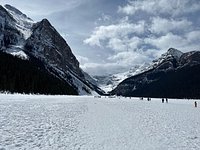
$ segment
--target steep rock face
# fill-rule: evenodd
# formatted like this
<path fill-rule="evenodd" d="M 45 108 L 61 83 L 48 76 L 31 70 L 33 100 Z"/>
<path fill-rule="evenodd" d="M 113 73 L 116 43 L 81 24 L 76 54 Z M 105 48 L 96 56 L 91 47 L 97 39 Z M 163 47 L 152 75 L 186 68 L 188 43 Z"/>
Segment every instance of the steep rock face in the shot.
<path fill-rule="evenodd" d="M 20 32 L 23 36 L 23 42 L 22 40 L 19 44 L 18 42 L 18 45 L 24 45 L 25 40 L 29 37 L 30 37 L 30 36 L 32 33 L 31 29 L 34 23 L 33 20 L 28 17 L 20 11 L 14 7 L 9 5 L 5 5 L 5 8 L 6 10 L 14 19 L 15 20 L 14 25 L 17 30 L 20 31 Z"/>
<path fill-rule="evenodd" d="M 200 60 L 200 52 L 198 51 L 191 51 L 193 52 L 189 52 L 182 55 L 180 59 L 180 65 L 192 65 L 199 64 Z"/>
<path fill-rule="evenodd" d="M 162 61 L 156 61 L 157 63 L 154 62 L 154 67 L 150 67 L 151 69 L 144 72 L 135 76 L 129 78 L 120 83 L 111 93 L 114 94 L 126 96 L 131 96 L 154 97 L 159 97 L 182 98 L 200 98 L 200 78 L 198 74 L 200 73 L 200 52 L 198 51 L 191 52 L 185 53 L 176 57 L 174 57 L 178 55 L 170 54 L 169 51 L 167 53 L 161 56 Z"/>
<path fill-rule="evenodd" d="M 0 7 L 0 50 L 4 50 L 10 46 L 13 45 L 17 44 L 19 41 L 23 40 L 23 36 L 22 35 L 17 29 L 15 26 L 15 24 L 16 20 L 6 11 L 6 9 L 1 6 Z"/>
<path fill-rule="evenodd" d="M 67 71 L 68 67 L 72 70 L 72 71 L 76 73 L 81 77 L 83 77 L 83 75 L 79 67 L 79 63 L 76 58 L 72 53 L 72 52 L 70 48 L 66 42 L 54 28 L 49 22 L 47 19 L 43 19 L 42 21 L 34 25 L 32 29 L 32 35 L 28 38 L 25 46 L 26 50 L 36 56 L 45 61 L 53 66 L 59 67 L 60 68 Z"/>

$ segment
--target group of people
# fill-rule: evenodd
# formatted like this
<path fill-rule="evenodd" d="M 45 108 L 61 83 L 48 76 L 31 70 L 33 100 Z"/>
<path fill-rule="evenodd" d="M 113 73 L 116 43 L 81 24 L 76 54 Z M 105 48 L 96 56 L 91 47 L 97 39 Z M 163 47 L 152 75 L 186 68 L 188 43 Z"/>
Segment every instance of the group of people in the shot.
<path fill-rule="evenodd" d="M 168 102 L 168 98 L 162 98 L 162 103 L 166 102 L 167 104 Z M 197 101 L 194 102 L 194 107 L 197 107 L 198 103 L 197 105 Z M 147 101 L 151 101 L 151 97 L 150 99 L 148 96 Z M 140 100 L 143 100 L 143 97 L 140 97 Z"/>
<path fill-rule="evenodd" d="M 162 98 L 162 103 L 164 103 L 165 99 L 167 104 L 168 102 L 168 98 L 164 98 L 166 99 Z M 151 101 L 151 98 L 149 97 L 147 97 L 147 101 Z M 140 97 L 140 100 L 143 100 L 143 97 Z"/>
<path fill-rule="evenodd" d="M 147 97 L 147 101 L 151 101 L 151 98 L 149 97 Z M 140 100 L 143 100 L 145 98 L 141 97 L 140 96 Z"/>
<path fill-rule="evenodd" d="M 164 99 L 165 98 L 162 98 L 162 103 L 164 103 L 165 99 L 167 104 L 168 102 L 168 98 Z"/>

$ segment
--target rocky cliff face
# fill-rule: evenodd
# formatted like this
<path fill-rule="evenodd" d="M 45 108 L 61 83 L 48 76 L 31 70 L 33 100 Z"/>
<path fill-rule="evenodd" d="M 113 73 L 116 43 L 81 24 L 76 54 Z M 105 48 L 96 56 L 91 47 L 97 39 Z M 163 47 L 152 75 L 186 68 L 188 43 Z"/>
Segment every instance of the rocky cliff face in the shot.
<path fill-rule="evenodd" d="M 17 29 L 15 26 L 16 21 L 6 10 L 6 9 L 1 6 L 0 7 L 0 50 L 5 50 L 11 45 L 16 45 L 19 41 L 23 40 L 23 37 L 21 33 Z"/>
<path fill-rule="evenodd" d="M 149 70 L 135 76 L 129 78 L 120 83 L 111 93 L 114 94 L 126 96 L 130 96 L 153 97 L 160 97 L 183 98 L 200 98 L 200 78 L 198 74 L 200 73 L 200 52 L 196 51 L 185 53 L 179 51 L 174 49 L 169 49 L 167 53 L 163 54 L 159 59 L 154 61 L 150 67 L 149 65 Z"/>
<path fill-rule="evenodd" d="M 80 68 L 79 67 L 79 63 L 75 56 L 73 54 L 70 48 L 66 42 L 55 29 L 50 23 L 47 19 L 43 19 L 42 21 L 33 25 L 32 30 L 32 34 L 27 40 L 25 45 L 26 51 L 43 60 L 47 63 L 53 66 L 59 67 L 60 69 L 65 70 L 71 69 L 74 73 L 78 74 L 78 76 L 83 77 L 84 77 Z"/>

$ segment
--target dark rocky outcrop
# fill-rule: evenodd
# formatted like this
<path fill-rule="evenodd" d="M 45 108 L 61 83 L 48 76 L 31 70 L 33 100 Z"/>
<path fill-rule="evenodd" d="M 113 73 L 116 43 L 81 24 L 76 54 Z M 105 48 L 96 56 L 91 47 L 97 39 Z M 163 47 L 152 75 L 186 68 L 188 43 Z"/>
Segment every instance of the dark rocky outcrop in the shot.
<path fill-rule="evenodd" d="M 1 6 L 0 7 L 0 50 L 4 50 L 10 46 L 10 45 L 14 45 L 18 43 L 19 41 L 23 39 L 23 37 L 21 33 L 15 28 L 15 22 L 16 22 L 14 18 L 6 11 L 6 9 Z"/>

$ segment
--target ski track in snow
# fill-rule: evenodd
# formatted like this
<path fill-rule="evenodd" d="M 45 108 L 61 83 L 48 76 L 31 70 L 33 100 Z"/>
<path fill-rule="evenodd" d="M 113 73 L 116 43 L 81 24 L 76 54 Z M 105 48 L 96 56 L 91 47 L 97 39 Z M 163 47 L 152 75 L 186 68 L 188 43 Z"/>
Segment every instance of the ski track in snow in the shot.
<path fill-rule="evenodd" d="M 94 98 L 90 96 L 84 96 L 80 97 L 74 96 L 51 96 L 37 95 L 33 96 L 29 95 L 12 95 L 0 94 L 0 150 L 12 150 L 31 149 L 35 150 L 39 149 L 46 150 L 50 149 L 55 150 L 59 149 L 62 150 L 200 150 L 200 107 L 196 108 L 193 107 L 194 100 L 169 100 L 169 104 L 161 103 L 161 99 L 153 99 L 149 102 L 145 100 L 142 101 L 137 98 Z"/>

